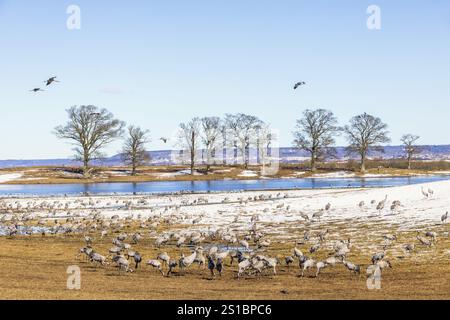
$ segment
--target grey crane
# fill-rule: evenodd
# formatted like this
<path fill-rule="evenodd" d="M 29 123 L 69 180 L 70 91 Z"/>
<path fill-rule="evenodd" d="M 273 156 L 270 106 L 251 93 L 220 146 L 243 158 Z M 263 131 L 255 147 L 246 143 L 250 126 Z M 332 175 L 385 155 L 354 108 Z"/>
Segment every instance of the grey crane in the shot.
<path fill-rule="evenodd" d="M 169 269 L 167 273 L 167 277 L 168 276 L 174 271 L 172 270 L 178 266 L 178 262 L 175 260 L 171 260 L 169 263 Z"/>
<path fill-rule="evenodd" d="M 211 273 L 211 275 L 214 279 L 215 278 L 215 274 L 216 264 L 214 260 L 211 256 L 208 255 L 207 258 L 208 261 L 207 266 Z"/>
<path fill-rule="evenodd" d="M 164 264 L 168 266 L 170 262 L 170 256 L 165 252 L 158 254 L 157 260 L 161 260 L 163 263 Z"/>
<path fill-rule="evenodd" d="M 139 265 L 142 261 L 142 257 L 140 253 L 139 252 L 135 252 L 134 256 L 133 256 L 135 263 L 135 269 L 138 269 Z"/>
<path fill-rule="evenodd" d="M 317 278 L 322 269 L 326 268 L 328 264 L 325 262 L 321 261 L 316 264 L 316 269 L 317 269 L 315 277 Z"/>
<path fill-rule="evenodd" d="M 147 265 L 148 265 L 154 268 L 156 268 L 164 277 L 164 272 L 163 272 L 161 263 L 157 260 L 149 260 L 147 261 Z"/>
<path fill-rule="evenodd" d="M 355 273 L 357 273 L 359 274 L 361 269 L 360 266 L 350 262 L 344 260 L 343 263 L 346 268 L 351 271 Z"/>
<path fill-rule="evenodd" d="M 52 77 L 45 81 L 46 82 L 46 86 L 48 86 L 52 84 L 52 83 L 56 83 L 60 82 L 56 80 L 57 77 L 55 76 L 53 77 Z"/>
<path fill-rule="evenodd" d="M 409 253 L 413 252 L 415 248 L 415 245 L 413 244 L 405 244 L 403 247 L 406 252 Z"/>
<path fill-rule="evenodd" d="M 442 214 L 441 221 L 443 224 L 446 223 L 446 222 L 448 218 L 448 210 L 443 216 Z"/>
<path fill-rule="evenodd" d="M 290 267 L 290 263 L 291 265 L 294 261 L 294 258 L 291 256 L 287 256 L 286 258 L 285 256 L 285 261 L 286 265 L 288 268 L 289 269 Z"/>
<path fill-rule="evenodd" d="M 222 273 L 224 268 L 223 264 L 223 260 L 220 258 L 218 258 L 216 264 L 216 269 L 219 273 L 219 276 L 222 276 Z"/>
<path fill-rule="evenodd" d="M 32 92 L 36 93 L 42 91 L 46 91 L 40 88 L 34 88 L 29 91 Z"/>
<path fill-rule="evenodd" d="M 421 191 L 424 197 L 427 198 L 430 196 L 428 192 L 425 191 L 423 187 L 421 187 Z"/>
<path fill-rule="evenodd" d="M 380 201 L 377 206 L 376 208 L 381 214 L 381 212 L 384 208 L 388 197 L 387 194 L 384 199 L 385 200 Z"/>
<path fill-rule="evenodd" d="M 317 218 L 319 221 L 319 223 L 321 218 L 324 214 L 324 210 L 321 210 L 317 212 L 312 215 L 312 218 Z"/>
<path fill-rule="evenodd" d="M 372 257 L 372 264 L 376 264 L 377 262 L 382 260 L 385 256 L 385 252 L 381 252 L 374 254 Z"/>
<path fill-rule="evenodd" d="M 417 236 L 417 240 L 423 245 L 426 246 L 430 246 L 428 247 L 432 246 L 433 243 L 432 240 L 428 240 L 420 236 Z"/>
<path fill-rule="evenodd" d="M 297 82 L 294 86 L 294 90 L 298 89 L 301 85 L 302 86 L 306 85 L 306 82 L 302 81 L 301 82 Z"/>

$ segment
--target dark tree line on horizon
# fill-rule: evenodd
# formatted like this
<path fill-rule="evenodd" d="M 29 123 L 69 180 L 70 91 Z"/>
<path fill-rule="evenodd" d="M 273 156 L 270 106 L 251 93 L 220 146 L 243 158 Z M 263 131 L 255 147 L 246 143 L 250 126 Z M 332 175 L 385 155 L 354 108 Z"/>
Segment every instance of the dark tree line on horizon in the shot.
<path fill-rule="evenodd" d="M 83 163 L 83 175 L 88 178 L 91 172 L 90 161 L 103 157 L 102 150 L 115 139 L 124 138 L 124 143 L 121 153 L 124 163 L 132 168 L 131 174 L 136 175 L 138 167 L 146 164 L 150 159 L 145 145 L 150 142 L 149 131 L 136 126 L 129 126 L 125 131 L 126 123 L 114 118 L 113 114 L 105 109 L 90 105 L 67 108 L 68 119 L 67 123 L 56 127 L 54 133 L 58 138 L 70 141 L 74 146 L 75 158 Z M 317 171 L 317 163 L 335 157 L 335 136 L 344 135 L 348 141 L 347 154 L 355 154 L 359 156 L 360 170 L 365 173 L 367 157 L 370 151 L 384 151 L 383 144 L 390 142 L 388 126 L 378 117 L 365 113 L 352 117 L 347 125 L 341 126 L 332 111 L 320 109 L 305 109 L 297 123 L 294 135 L 293 147 L 310 153 L 310 170 Z M 217 164 L 216 156 L 229 146 L 241 157 L 244 169 L 248 169 L 251 147 L 258 150 L 258 157 L 264 157 L 265 153 L 259 150 L 270 150 L 275 137 L 269 125 L 256 116 L 240 113 L 236 114 L 226 114 L 224 118 L 214 117 L 193 118 L 189 121 L 179 125 L 178 144 L 187 154 L 192 175 L 197 162 L 197 150 L 206 151 L 206 174 L 212 164 Z M 404 134 L 401 139 L 410 170 L 413 156 L 421 151 L 416 143 L 420 137 L 412 134 Z M 230 159 L 223 158 L 222 164 L 226 164 Z"/>

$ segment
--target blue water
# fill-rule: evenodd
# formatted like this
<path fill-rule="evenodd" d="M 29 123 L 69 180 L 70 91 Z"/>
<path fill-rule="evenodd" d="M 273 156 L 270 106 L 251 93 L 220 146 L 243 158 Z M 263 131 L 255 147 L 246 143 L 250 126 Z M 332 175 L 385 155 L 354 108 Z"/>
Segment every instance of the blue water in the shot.
<path fill-rule="evenodd" d="M 309 178 L 291 179 L 238 180 L 196 181 L 161 181 L 137 183 L 109 183 L 87 184 L 68 184 L 14 185 L 0 185 L 0 196 L 25 196 L 76 195 L 88 193 L 92 195 L 119 194 L 151 194 L 185 192 L 234 192 L 246 190 L 278 190 L 340 188 L 358 188 L 385 187 L 406 185 L 432 182 L 446 180 L 450 180 L 450 175 L 437 175 L 435 176 L 401 177 L 355 178 L 327 178 L 313 179 Z"/>

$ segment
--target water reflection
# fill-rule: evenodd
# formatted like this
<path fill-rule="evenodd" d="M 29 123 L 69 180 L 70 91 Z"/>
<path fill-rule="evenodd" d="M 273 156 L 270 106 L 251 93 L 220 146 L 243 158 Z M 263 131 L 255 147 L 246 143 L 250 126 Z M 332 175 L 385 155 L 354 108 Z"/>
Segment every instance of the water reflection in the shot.
<path fill-rule="evenodd" d="M 425 183 L 450 179 L 450 175 L 440 175 L 438 176 L 396 177 L 392 178 L 386 177 L 364 178 L 314 178 L 247 180 L 224 180 L 190 181 L 161 181 L 137 183 L 114 183 L 45 185 L 0 185 L 0 196 L 23 195 L 71 195 L 114 194 L 170 193 L 179 192 L 228 192 L 250 190 L 315 189 L 330 188 L 386 187 L 412 184 Z"/>

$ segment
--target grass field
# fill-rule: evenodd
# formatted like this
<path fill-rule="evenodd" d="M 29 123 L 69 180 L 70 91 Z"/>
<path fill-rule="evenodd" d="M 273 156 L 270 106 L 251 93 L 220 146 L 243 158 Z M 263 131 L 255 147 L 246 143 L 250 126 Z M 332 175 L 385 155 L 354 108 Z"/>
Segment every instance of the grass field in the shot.
<path fill-rule="evenodd" d="M 13 173 L 19 174 L 20 178 L 8 180 L 7 184 L 51 184 L 86 183 L 125 182 L 176 181 L 198 181 L 232 179 L 244 180 L 261 178 L 260 166 L 250 166 L 247 171 L 251 172 L 251 175 L 245 175 L 242 166 L 212 166 L 207 174 L 204 166 L 197 167 L 195 175 L 179 173 L 189 171 L 186 166 L 150 166 L 139 168 L 137 176 L 130 176 L 128 167 L 120 167 L 96 168 L 91 178 L 83 178 L 79 168 L 61 167 L 41 167 L 19 168 L 0 169 L 0 176 Z M 450 162 L 442 161 L 432 161 L 428 162 L 420 161 L 414 163 L 413 169 L 408 170 L 405 162 L 401 160 L 381 161 L 368 161 L 366 175 L 398 176 L 425 175 L 429 174 L 448 173 L 450 169 Z M 345 171 L 356 176 L 365 176 L 358 171 L 357 163 L 353 161 L 347 162 L 328 162 L 318 164 L 318 170 L 313 174 L 327 174 Z M 308 162 L 299 164 L 283 164 L 272 178 L 299 178 L 314 176 L 309 170 Z"/>
<path fill-rule="evenodd" d="M 0 199 L 0 229 L 16 224 L 30 227 L 43 226 L 69 226 L 77 231 L 67 234 L 61 234 L 0 236 L 0 299 L 446 299 L 450 299 L 450 223 L 441 223 L 441 215 L 450 210 L 450 181 L 442 181 L 423 185 L 411 185 L 389 188 L 336 190 L 305 190 L 180 195 L 19 198 Z M 174 238 L 160 248 L 155 248 L 155 239 L 165 233 L 202 232 L 206 235 L 201 244 L 207 251 L 210 246 L 227 246 L 226 238 L 206 236 L 210 230 L 227 230 L 234 233 L 239 239 L 248 234 L 255 216 L 259 232 L 263 232 L 263 239 L 271 242 L 260 254 L 279 259 L 277 276 L 266 270 L 260 275 L 247 275 L 238 279 L 236 262 L 232 267 L 227 257 L 223 276 L 212 280 L 208 269 L 201 269 L 195 263 L 182 274 L 177 267 L 173 276 L 164 277 L 155 269 L 145 265 L 145 261 L 156 258 L 159 253 L 166 252 L 177 261 L 182 253 L 189 255 L 193 247 L 187 245 L 177 248 Z M 96 266 L 82 258 L 76 259 L 76 255 L 85 244 L 84 235 L 92 236 L 95 251 L 105 256 L 113 246 L 112 239 L 123 232 L 129 235 L 139 231 L 144 238 L 131 248 L 143 254 L 143 265 L 132 273 L 120 274 L 114 265 Z M 352 248 L 345 260 L 362 266 L 360 275 L 349 272 L 342 263 L 325 268 L 316 279 L 314 267 L 301 279 L 298 260 L 288 269 L 283 258 L 293 254 L 294 246 L 316 261 L 322 261 L 334 253 L 333 243 L 351 238 Z M 384 250 L 393 268 L 383 270 L 380 290 L 368 290 L 365 271 L 370 264 L 372 255 Z M 81 268 L 81 290 L 67 290 L 67 268 L 74 265 Z M 422 246 L 416 238 L 418 234 L 425 238 L 425 232 L 436 232 L 436 239 L 431 246 Z M 309 248 L 318 242 L 318 233 L 328 229 L 328 234 L 319 251 L 309 254 Z M 319 221 L 311 216 L 318 211 L 330 202 L 332 207 Z M 387 208 L 381 211 L 370 201 L 384 199 L 386 194 L 389 198 Z M 434 189 L 433 197 L 425 198 L 420 191 L 422 187 Z M 404 251 L 404 244 L 416 244 L 412 254 Z M 395 212 L 389 208 L 393 200 L 402 202 Z M 384 235 L 397 235 L 397 240 L 385 242 Z M 262 195 L 267 197 L 245 202 L 241 200 Z M 363 209 L 357 207 L 361 200 L 367 202 Z M 101 237 L 101 230 L 108 230 L 108 236 Z M 249 242 L 253 250 L 258 250 L 253 240 Z M 208 203 L 198 203 L 198 199 L 209 199 Z M 307 221 L 302 216 L 302 212 L 310 215 Z M 309 239 L 304 239 L 305 232 L 311 233 Z"/>
<path fill-rule="evenodd" d="M 326 269 L 316 278 L 312 278 L 316 270 L 312 270 L 304 279 L 299 277 L 299 269 L 296 264 L 288 268 L 283 264 L 278 268 L 278 275 L 247 276 L 238 280 L 236 274 L 237 266 L 226 266 L 223 277 L 212 280 L 208 270 L 201 269 L 196 265 L 191 267 L 186 274 L 175 273 L 172 277 L 162 277 L 158 271 L 144 265 L 134 273 L 120 274 L 117 269 L 111 266 L 95 266 L 83 259 L 77 260 L 75 255 L 84 244 L 80 236 L 50 236 L 42 237 L 37 235 L 25 238 L 0 238 L 0 288 L 0 299 L 450 299 L 450 267 L 448 250 L 450 246 L 450 239 L 443 239 L 430 249 L 420 248 L 410 256 L 402 254 L 390 258 L 394 269 L 383 272 L 381 290 L 368 290 L 364 270 L 361 275 L 352 274 L 341 265 Z M 349 229 L 339 224 L 328 226 L 331 230 L 353 236 L 358 244 L 371 239 L 365 239 L 366 230 L 377 228 L 385 232 L 387 227 L 380 224 L 354 224 Z M 68 275 L 66 271 L 70 265 L 78 265 L 81 269 L 81 290 L 68 290 L 66 284 Z M 161 250 L 153 248 L 153 241 L 147 239 L 134 248 L 147 259 L 156 257 Z M 280 257 L 291 254 L 294 243 L 275 242 L 269 253 Z M 356 249 L 348 259 L 356 263 L 367 264 L 371 257 L 365 252 Z M 106 252 L 111 246 L 109 239 L 96 242 L 95 248 L 100 252 Z M 403 242 L 412 240 L 416 233 L 410 232 L 402 234 L 398 241 Z M 163 248 L 172 256 L 179 255 L 178 248 Z M 326 253 L 322 252 L 316 258 L 326 258 Z"/>

